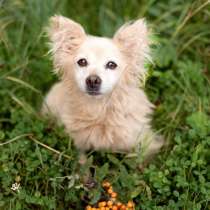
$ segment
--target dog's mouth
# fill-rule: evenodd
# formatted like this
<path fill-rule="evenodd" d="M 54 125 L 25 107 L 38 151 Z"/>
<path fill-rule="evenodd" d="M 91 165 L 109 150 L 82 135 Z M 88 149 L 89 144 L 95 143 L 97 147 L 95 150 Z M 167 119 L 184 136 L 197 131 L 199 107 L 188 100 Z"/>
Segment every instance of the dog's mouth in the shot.
<path fill-rule="evenodd" d="M 93 96 L 101 95 L 102 94 L 98 91 L 87 91 L 87 94 Z"/>

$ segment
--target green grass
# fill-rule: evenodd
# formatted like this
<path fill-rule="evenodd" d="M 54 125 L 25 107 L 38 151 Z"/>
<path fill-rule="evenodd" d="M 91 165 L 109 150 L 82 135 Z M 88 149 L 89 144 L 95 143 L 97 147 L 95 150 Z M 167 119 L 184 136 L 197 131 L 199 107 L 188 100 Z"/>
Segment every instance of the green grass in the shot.
<path fill-rule="evenodd" d="M 108 1 L 90 0 L 86 1 L 66 0 L 0 0 L 0 7 L 0 209 L 4 210 L 49 209 L 61 210 L 66 209 L 83 209 L 87 203 L 94 203 L 101 198 L 103 191 L 100 185 L 103 179 L 109 179 L 122 201 L 133 199 L 136 204 L 136 209 L 162 209 L 166 210 L 179 209 L 191 210 L 210 209 L 210 69 L 210 2 L 206 0 L 136 0 Z M 47 39 L 43 32 L 49 17 L 54 14 L 62 14 L 82 23 L 88 32 L 96 35 L 111 36 L 118 27 L 125 21 L 145 16 L 153 29 L 158 44 L 153 47 L 153 57 L 154 63 L 148 67 L 149 77 L 146 85 L 146 89 L 151 101 L 157 105 L 154 117 L 154 128 L 161 131 L 167 140 L 168 146 L 141 172 L 138 167 L 141 161 L 139 157 L 128 157 L 121 155 L 97 152 L 88 154 L 88 162 L 81 168 L 78 163 L 78 154 L 72 143 L 63 131 L 53 123 L 42 119 L 38 113 L 44 95 L 57 78 L 51 73 L 52 63 L 48 55 Z M 98 184 L 92 188 L 84 185 L 83 176 L 90 170 Z M 10 189 L 14 182 L 21 183 L 19 192 Z"/>

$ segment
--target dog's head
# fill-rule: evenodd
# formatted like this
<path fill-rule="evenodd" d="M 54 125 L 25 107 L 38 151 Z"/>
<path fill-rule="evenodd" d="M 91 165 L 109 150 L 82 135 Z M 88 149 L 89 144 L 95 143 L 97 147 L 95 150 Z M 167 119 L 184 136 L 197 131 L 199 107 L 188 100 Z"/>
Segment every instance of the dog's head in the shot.
<path fill-rule="evenodd" d="M 52 46 L 51 50 L 53 54 L 55 68 L 56 73 L 60 73 L 63 77 L 62 78 L 73 85 L 77 86 L 81 91 L 89 95 L 95 96 L 98 95 L 105 95 L 111 92 L 120 84 L 134 85 L 139 75 L 141 78 L 144 74 L 144 70 L 143 65 L 145 57 L 147 57 L 149 48 L 147 28 L 145 22 L 141 19 L 123 26 L 118 30 L 112 39 L 87 35 L 81 25 L 67 18 L 60 16 L 55 16 L 51 18 L 51 23 L 49 29 L 49 34 Z"/>

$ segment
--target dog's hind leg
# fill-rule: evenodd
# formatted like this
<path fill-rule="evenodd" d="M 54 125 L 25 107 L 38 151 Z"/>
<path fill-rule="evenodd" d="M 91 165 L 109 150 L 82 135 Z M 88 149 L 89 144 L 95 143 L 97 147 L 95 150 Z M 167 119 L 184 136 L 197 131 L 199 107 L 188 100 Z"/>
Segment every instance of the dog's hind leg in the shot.
<path fill-rule="evenodd" d="M 164 145 L 165 143 L 164 138 L 160 135 L 156 134 L 151 131 L 144 137 L 143 141 L 141 141 L 141 153 L 143 156 L 144 161 L 147 162 L 153 158 L 155 154 L 157 154 Z"/>

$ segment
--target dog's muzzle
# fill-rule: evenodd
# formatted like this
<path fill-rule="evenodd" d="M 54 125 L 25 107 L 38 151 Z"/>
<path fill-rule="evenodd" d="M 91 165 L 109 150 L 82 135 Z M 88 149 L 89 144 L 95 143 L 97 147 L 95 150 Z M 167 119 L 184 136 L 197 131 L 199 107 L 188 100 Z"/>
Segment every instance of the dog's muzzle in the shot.
<path fill-rule="evenodd" d="M 100 77 L 96 75 L 91 75 L 87 77 L 86 80 L 86 85 L 87 93 L 91 95 L 99 95 L 100 93 L 100 89 L 102 81 Z"/>

